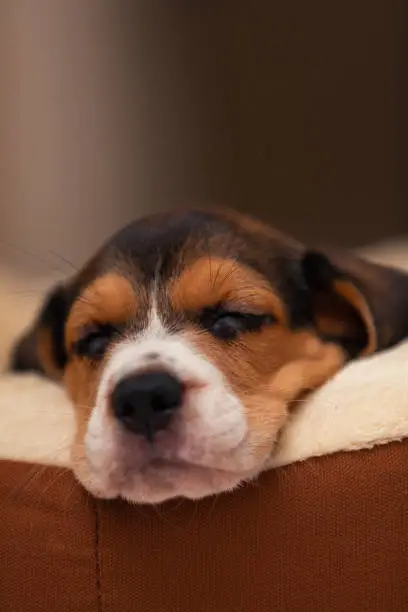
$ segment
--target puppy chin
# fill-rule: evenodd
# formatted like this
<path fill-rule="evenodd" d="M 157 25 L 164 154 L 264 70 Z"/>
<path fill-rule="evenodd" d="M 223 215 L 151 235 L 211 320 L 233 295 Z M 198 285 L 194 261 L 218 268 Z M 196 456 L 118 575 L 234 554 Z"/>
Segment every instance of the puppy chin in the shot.
<path fill-rule="evenodd" d="M 116 467 L 107 471 L 96 470 L 87 460 L 78 462 L 74 471 L 80 483 L 95 497 L 106 499 L 122 498 L 129 502 L 144 504 L 158 504 L 173 498 L 184 498 L 196 500 L 219 493 L 231 491 L 244 482 L 252 479 L 257 476 L 261 468 L 256 469 L 243 473 L 235 473 L 182 462 L 172 462 L 160 459 L 153 459 L 140 468 L 132 469 L 123 464 L 116 463 Z"/>
<path fill-rule="evenodd" d="M 154 504 L 163 502 L 171 498 L 180 497 L 195 500 L 215 494 L 232 490 L 242 482 L 244 478 L 240 475 L 209 468 L 181 463 L 172 463 L 159 460 L 153 461 L 140 472 L 133 474 L 129 481 L 122 489 L 121 496 L 129 502 Z"/>

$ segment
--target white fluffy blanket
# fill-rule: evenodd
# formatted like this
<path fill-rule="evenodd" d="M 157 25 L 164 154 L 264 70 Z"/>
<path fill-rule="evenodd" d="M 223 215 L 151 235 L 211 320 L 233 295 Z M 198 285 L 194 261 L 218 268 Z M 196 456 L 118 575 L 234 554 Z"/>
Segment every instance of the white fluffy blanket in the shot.
<path fill-rule="evenodd" d="M 408 437 L 408 341 L 392 350 L 351 364 L 318 391 L 297 407 L 281 438 L 273 465 L 284 465 L 315 456 L 370 447 Z M 72 408 L 64 393 L 58 386 L 32 375 L 20 376 L 6 374 L 0 377 L 0 458 L 64 466 L 69 464 L 69 451 L 75 428 Z M 29 281 L 3 270 L 0 274 L 0 365 L 4 367 L 11 342 L 31 317 L 50 282 Z M 408 269 L 408 242 L 378 246 L 365 252 L 373 259 Z"/>

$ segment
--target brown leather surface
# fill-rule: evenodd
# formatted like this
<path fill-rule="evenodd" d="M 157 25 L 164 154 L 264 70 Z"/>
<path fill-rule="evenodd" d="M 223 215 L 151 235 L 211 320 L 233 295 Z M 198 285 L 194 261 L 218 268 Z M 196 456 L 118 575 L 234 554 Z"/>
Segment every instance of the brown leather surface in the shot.
<path fill-rule="evenodd" d="M 196 503 L 175 502 L 155 508 L 132 506 L 118 502 L 95 502 L 77 486 L 68 472 L 0 461 L 0 612 L 74 611 L 79 612 L 157 612 L 262 611 L 395 612 L 408 609 L 408 442 L 311 460 L 265 474 L 257 484 L 248 486 L 237 492 Z"/>

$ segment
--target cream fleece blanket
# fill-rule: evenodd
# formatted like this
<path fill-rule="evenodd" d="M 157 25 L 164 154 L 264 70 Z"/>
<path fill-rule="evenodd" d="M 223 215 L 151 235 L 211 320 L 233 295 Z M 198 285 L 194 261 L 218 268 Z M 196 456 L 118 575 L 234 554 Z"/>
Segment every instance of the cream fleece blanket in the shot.
<path fill-rule="evenodd" d="M 323 387 L 298 406 L 283 433 L 271 466 L 285 465 L 315 456 L 370 447 L 408 437 L 408 341 L 395 348 L 368 359 L 352 363 Z M 0 458 L 62 466 L 69 466 L 69 451 L 75 428 L 72 408 L 62 389 L 52 383 L 31 375 L 2 375 L 0 379 Z M 38 280 L 30 282 L 13 274 L 0 271 L 0 366 L 4 366 L 12 340 L 30 319 L 50 283 Z M 377 246 L 364 252 L 373 260 L 408 269 L 408 241 Z"/>

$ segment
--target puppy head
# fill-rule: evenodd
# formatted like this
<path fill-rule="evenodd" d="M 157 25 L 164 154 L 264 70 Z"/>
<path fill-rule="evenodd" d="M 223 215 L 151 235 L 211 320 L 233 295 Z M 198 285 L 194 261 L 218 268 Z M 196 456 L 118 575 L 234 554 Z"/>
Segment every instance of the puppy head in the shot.
<path fill-rule="evenodd" d="M 196 498 L 233 488 L 264 470 L 291 403 L 301 394 L 322 384 L 350 359 L 394 345 L 408 333 L 408 280 L 404 274 L 351 258 L 306 251 L 302 246 L 249 219 L 234 214 L 193 213 L 153 216 L 133 223 L 113 237 L 77 276 L 52 293 L 29 333 L 17 344 L 13 357 L 14 370 L 37 369 L 48 376 L 63 382 L 75 406 L 78 427 L 72 454 L 74 470 L 79 480 L 95 495 L 107 498 L 120 496 L 134 502 L 156 503 L 172 497 Z"/>

